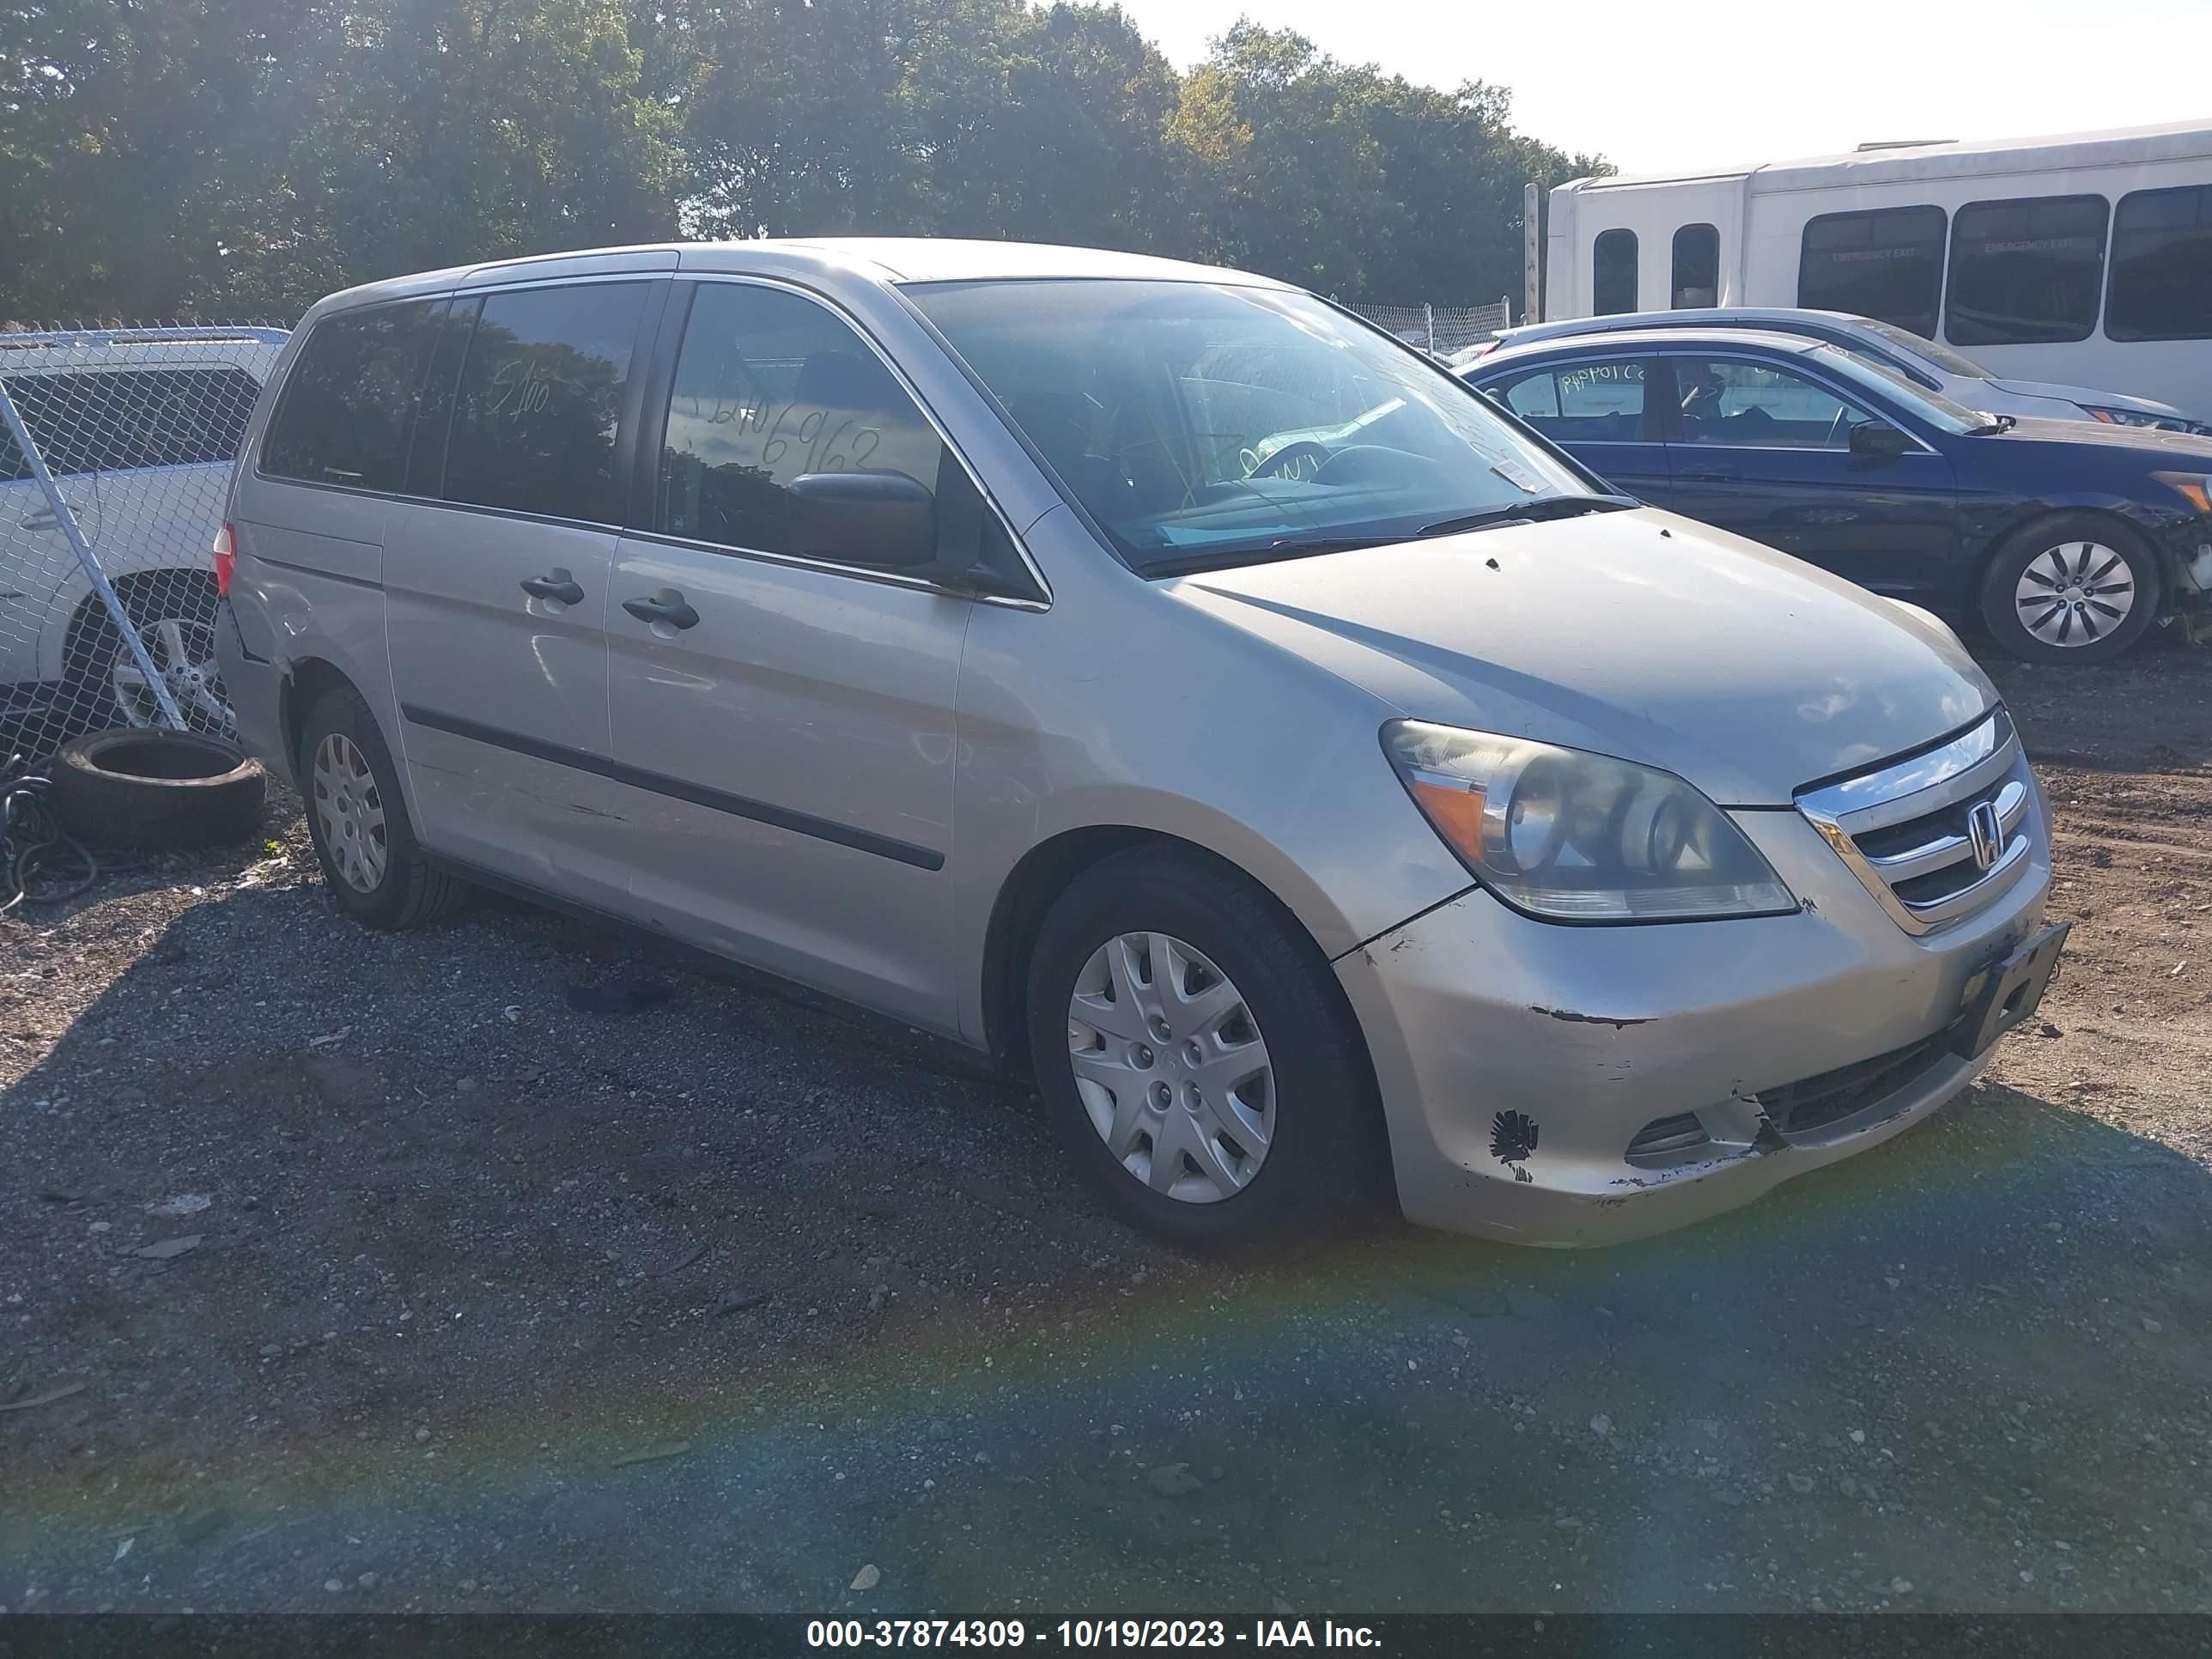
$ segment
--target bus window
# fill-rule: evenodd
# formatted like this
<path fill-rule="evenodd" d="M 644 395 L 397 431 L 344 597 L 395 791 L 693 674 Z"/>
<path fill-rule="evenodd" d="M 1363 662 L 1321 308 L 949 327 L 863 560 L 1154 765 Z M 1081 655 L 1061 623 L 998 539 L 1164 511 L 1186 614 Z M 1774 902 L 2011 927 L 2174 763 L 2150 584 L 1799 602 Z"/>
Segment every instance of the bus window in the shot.
<path fill-rule="evenodd" d="M 1807 221 L 1802 234 L 1797 304 L 1802 307 L 1837 311 L 1874 318 L 1931 338 L 1936 334 L 1948 219 L 1942 209 L 1932 205 L 1821 215 Z"/>
<path fill-rule="evenodd" d="M 2212 339 L 2212 185 L 2144 190 L 2121 198 L 2113 220 L 2110 287 L 2107 297 L 2105 332 L 2113 340 Z"/>
<path fill-rule="evenodd" d="M 1958 210 L 1953 222 L 1949 281 L 1945 303 L 1946 337 L 1959 345 L 2055 343 L 2087 339 L 2094 327 L 2102 283 L 2108 205 L 2101 195 L 2080 195 L 1969 204 Z"/>
<path fill-rule="evenodd" d="M 1598 234 L 1593 245 L 1592 306 L 1594 316 L 1633 312 L 1637 308 L 1638 240 L 1633 231 L 1615 228 Z"/>
<path fill-rule="evenodd" d="M 1685 225 L 1675 231 L 1672 246 L 1671 306 L 1674 308 L 1709 307 L 1717 304 L 1718 288 L 1719 240 L 1717 228 L 1708 223 Z"/>

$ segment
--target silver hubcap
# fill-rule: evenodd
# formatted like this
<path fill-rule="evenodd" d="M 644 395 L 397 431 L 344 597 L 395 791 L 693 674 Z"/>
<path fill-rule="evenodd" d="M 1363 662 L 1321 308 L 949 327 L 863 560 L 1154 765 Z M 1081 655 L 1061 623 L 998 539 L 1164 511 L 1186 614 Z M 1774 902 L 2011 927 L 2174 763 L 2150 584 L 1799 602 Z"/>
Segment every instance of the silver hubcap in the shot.
<path fill-rule="evenodd" d="M 1178 939 L 1154 933 L 1119 935 L 1096 950 L 1078 977 L 1067 1013 L 1071 1062 L 1082 1105 L 1109 1151 L 1134 1178 L 1168 1197 L 1195 1204 L 1231 1197 L 1248 1185 L 1265 1159 L 1275 1128 L 1275 1091 L 1266 1045 L 1240 992 L 1206 957 Z"/>
<path fill-rule="evenodd" d="M 139 636 L 161 681 L 190 730 L 228 734 L 235 724 L 216 659 L 214 631 L 204 623 L 166 617 L 142 627 Z M 157 696 L 131 650 L 118 644 L 111 665 L 110 681 L 113 700 L 126 725 L 141 728 L 166 724 Z"/>
<path fill-rule="evenodd" d="M 320 741 L 315 755 L 312 782 L 313 805 L 324 847 L 331 861 L 349 885 L 363 893 L 373 893 L 381 883 L 386 866 L 386 818 L 379 789 L 362 753 L 346 736 L 333 732 Z"/>
<path fill-rule="evenodd" d="M 2038 640 L 2063 647 L 2093 644 L 2124 623 L 2135 607 L 2136 594 L 2131 572 L 2121 554 L 2103 544 L 2081 541 L 2049 549 L 2027 563 L 2016 585 L 2015 600 L 2021 623 Z"/>

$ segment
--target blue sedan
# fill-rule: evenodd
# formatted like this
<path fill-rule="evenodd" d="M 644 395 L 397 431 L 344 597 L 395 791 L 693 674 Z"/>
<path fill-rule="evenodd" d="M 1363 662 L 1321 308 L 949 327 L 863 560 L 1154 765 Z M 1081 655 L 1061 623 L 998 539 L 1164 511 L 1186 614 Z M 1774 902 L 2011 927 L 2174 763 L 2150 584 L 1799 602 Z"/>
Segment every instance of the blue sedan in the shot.
<path fill-rule="evenodd" d="M 1626 494 L 1779 549 L 1875 590 L 1961 620 L 1978 616 L 2002 650 L 2029 661 L 2094 661 L 2122 653 L 2160 615 L 2212 609 L 2212 440 L 2130 428 L 2019 419 L 1960 408 L 1875 363 L 1826 343 L 1750 331 L 1676 328 L 1570 337 L 1498 349 L 1464 372 L 1468 381 Z"/>

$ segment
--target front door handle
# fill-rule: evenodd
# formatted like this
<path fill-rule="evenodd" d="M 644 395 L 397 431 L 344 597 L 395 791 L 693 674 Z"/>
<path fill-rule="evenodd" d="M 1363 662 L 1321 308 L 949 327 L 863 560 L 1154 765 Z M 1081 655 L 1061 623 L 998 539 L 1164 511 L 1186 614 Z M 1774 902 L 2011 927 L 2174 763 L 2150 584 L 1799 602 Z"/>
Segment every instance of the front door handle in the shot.
<path fill-rule="evenodd" d="M 532 598 L 571 605 L 580 604 L 585 597 L 584 588 L 574 580 L 555 575 L 548 575 L 523 580 L 520 584 L 521 590 Z"/>
<path fill-rule="evenodd" d="M 672 590 L 664 590 L 664 596 L 633 599 L 623 601 L 623 608 L 637 620 L 651 624 L 665 624 L 676 629 L 688 629 L 700 622 L 699 613 Z"/>
<path fill-rule="evenodd" d="M 1698 471 L 1685 471 L 1677 476 L 1685 482 L 1713 483 L 1735 481 L 1738 475 L 1732 471 L 1722 470 L 1702 470 Z"/>

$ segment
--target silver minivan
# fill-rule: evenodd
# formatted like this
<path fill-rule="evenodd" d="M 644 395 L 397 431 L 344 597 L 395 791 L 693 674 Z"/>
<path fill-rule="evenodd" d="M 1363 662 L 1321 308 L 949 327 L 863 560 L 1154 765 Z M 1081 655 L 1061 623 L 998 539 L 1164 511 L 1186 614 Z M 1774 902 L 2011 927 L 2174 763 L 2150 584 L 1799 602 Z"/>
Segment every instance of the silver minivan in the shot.
<path fill-rule="evenodd" d="M 1997 694 L 1942 623 L 1762 547 L 1624 500 L 1425 356 L 1306 292 L 1237 272 L 1088 250 L 946 241 L 818 240 L 639 247 L 444 270 L 334 295 L 297 329 L 248 431 L 217 553 L 223 675 L 245 738 L 300 786 L 329 889 L 344 912 L 380 927 L 428 921 L 477 883 L 586 908 L 860 1003 L 1031 1073 L 1078 1165 L 1120 1214 L 1176 1243 L 1266 1249 L 1387 1194 L 1414 1221 L 1538 1244 L 1601 1244 L 1706 1216 L 1896 1134 L 1959 1092 L 2043 993 L 2065 931 L 2041 921 L 2050 868 L 2044 801 Z"/>

